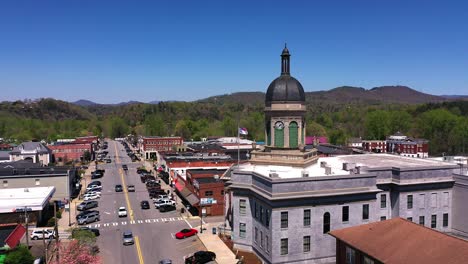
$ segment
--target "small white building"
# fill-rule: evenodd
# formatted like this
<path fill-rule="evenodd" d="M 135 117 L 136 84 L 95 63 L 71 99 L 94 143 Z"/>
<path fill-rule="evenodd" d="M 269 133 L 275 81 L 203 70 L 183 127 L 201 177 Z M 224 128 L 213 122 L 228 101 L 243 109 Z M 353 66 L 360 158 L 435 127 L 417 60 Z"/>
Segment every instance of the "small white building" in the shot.
<path fill-rule="evenodd" d="M 24 142 L 14 148 L 10 153 L 10 161 L 30 160 L 34 163 L 38 163 L 43 166 L 47 166 L 51 161 L 52 152 L 50 149 L 40 142 Z"/>

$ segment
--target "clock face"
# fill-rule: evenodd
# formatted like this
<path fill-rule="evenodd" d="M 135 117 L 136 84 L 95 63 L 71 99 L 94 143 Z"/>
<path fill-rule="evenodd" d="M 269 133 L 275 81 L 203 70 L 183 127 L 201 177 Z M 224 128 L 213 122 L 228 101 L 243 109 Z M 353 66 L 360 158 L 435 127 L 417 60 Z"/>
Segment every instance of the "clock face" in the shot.
<path fill-rule="evenodd" d="M 282 130 L 284 127 L 284 123 L 280 121 L 279 121 L 275 123 L 275 128 L 278 129 Z"/>

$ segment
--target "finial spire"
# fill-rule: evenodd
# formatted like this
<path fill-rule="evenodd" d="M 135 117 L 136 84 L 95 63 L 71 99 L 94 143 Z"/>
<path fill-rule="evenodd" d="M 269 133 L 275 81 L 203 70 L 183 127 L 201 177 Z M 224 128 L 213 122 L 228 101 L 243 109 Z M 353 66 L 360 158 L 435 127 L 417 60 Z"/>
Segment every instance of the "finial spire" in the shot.
<path fill-rule="evenodd" d="M 290 75 L 290 56 L 288 48 L 287 50 L 287 45 L 285 42 L 285 46 L 282 52 L 281 57 L 282 64 L 281 67 L 281 75 Z"/>

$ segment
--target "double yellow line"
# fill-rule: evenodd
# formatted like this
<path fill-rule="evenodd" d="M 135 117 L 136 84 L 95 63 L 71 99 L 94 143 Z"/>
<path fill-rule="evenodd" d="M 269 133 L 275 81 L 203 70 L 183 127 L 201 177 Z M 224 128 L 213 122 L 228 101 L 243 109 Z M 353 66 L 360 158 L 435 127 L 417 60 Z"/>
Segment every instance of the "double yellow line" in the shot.
<path fill-rule="evenodd" d="M 121 177 L 124 193 L 127 205 L 128 211 L 130 214 L 130 219 L 133 223 L 134 220 L 133 211 L 131 207 L 127 189 L 126 186 L 127 186 L 125 180 L 122 168 L 119 168 L 118 170 Z M 140 264 L 144 264 L 144 261 L 142 253 L 138 236 L 135 236 L 134 238 L 137 252 Z M 120 159 L 118 153 L 117 144 L 114 140 L 114 145 L 116 156 L 116 165 L 120 164 Z"/>

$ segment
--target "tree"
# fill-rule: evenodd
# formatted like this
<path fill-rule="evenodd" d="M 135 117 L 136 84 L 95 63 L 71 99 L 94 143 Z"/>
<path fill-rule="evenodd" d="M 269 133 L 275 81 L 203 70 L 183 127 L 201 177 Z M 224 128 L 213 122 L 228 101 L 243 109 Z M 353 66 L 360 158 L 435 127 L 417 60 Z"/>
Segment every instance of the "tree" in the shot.
<path fill-rule="evenodd" d="M 92 253 L 92 247 L 84 243 L 79 243 L 81 242 L 77 240 L 73 240 L 68 243 L 59 242 L 58 248 L 60 257 L 58 263 L 55 255 L 49 263 L 52 264 L 59 264 L 63 263 L 72 264 L 98 264 L 102 263 L 100 257 Z M 54 252 L 53 250 L 50 252 Z"/>
<path fill-rule="evenodd" d="M 31 264 L 34 260 L 34 258 L 28 249 L 27 246 L 23 245 L 19 245 L 12 251 L 8 253 L 5 259 L 5 264 Z"/>
<path fill-rule="evenodd" d="M 90 151 L 86 150 L 83 155 L 84 162 L 85 161 L 90 161 L 91 159 L 91 155 Z"/>
<path fill-rule="evenodd" d="M 94 233 L 88 230 L 87 230 L 76 229 L 72 230 L 72 238 L 77 240 L 81 243 L 92 246 L 94 246 L 94 245 L 96 241 L 96 237 Z"/>
<path fill-rule="evenodd" d="M 368 113 L 365 122 L 367 131 L 367 135 L 369 139 L 375 139 L 382 140 L 386 138 L 386 136 L 388 136 L 390 132 L 390 119 L 389 114 L 387 111 L 383 110 L 377 110 Z"/>

